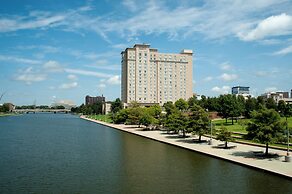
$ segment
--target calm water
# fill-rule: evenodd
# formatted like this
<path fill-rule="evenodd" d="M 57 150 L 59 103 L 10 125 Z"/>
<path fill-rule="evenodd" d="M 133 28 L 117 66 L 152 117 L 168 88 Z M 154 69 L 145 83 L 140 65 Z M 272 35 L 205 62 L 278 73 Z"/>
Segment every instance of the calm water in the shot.
<path fill-rule="evenodd" d="M 216 159 L 168 145 L 149 140 L 82 120 L 75 116 L 64 114 L 27 114 L 22 116 L 0 117 L 0 193 L 233 193 L 292 193 L 292 182 L 286 179 Z"/>

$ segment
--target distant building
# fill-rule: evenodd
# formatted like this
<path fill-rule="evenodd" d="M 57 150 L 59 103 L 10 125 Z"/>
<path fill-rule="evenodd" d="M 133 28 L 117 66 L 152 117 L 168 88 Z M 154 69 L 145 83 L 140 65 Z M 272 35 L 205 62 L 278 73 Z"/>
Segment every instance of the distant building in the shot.
<path fill-rule="evenodd" d="M 231 90 L 232 94 L 239 96 L 238 95 L 244 96 L 242 97 L 247 98 L 251 96 L 250 93 L 249 88 L 251 87 L 238 86 L 234 86 L 236 87 L 232 87 L 232 92 Z"/>
<path fill-rule="evenodd" d="M 104 95 L 100 96 L 92 97 L 88 95 L 85 97 L 85 105 L 92 105 L 98 102 L 104 103 L 105 101 L 105 97 L 102 96 Z"/>
<path fill-rule="evenodd" d="M 7 104 L 8 108 L 8 111 L 11 112 L 14 110 L 15 110 L 15 105 L 11 103 L 4 103 Z"/>
<path fill-rule="evenodd" d="M 110 113 L 111 109 L 111 103 L 110 102 L 106 102 L 102 104 L 102 114 L 106 114 Z"/>
<path fill-rule="evenodd" d="M 271 98 L 275 100 L 276 104 L 277 103 L 281 100 L 285 101 L 287 103 L 292 103 L 292 99 L 290 98 L 289 97 L 289 92 L 285 92 L 280 91 L 276 92 L 268 92 L 264 94 L 260 95 L 262 96 L 267 99 L 267 98 Z"/>
<path fill-rule="evenodd" d="M 122 58 L 121 64 L 122 66 L 121 93 L 121 101 L 127 104 L 134 101 L 146 106 L 153 104 L 158 104 L 163 105 L 165 102 L 170 101 L 174 102 L 179 99 L 182 98 L 186 100 L 192 96 L 192 86 L 193 78 L 192 73 L 193 71 L 192 66 L 193 54 L 192 50 L 184 50 L 180 53 L 159 53 L 157 49 L 152 48 L 147 44 L 135 44 L 133 48 L 127 48 L 121 52 Z"/>

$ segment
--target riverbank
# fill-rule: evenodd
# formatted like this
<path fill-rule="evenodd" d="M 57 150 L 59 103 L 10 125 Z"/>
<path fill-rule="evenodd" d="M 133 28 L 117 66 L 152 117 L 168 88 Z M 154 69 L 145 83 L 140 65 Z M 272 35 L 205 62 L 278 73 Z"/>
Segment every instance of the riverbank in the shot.
<path fill-rule="evenodd" d="M 12 113 L 0 113 L 0 117 L 7 116 L 12 116 L 16 114 Z"/>
<path fill-rule="evenodd" d="M 266 158 L 262 157 L 262 153 L 266 149 L 260 147 L 235 143 L 229 143 L 229 146 L 233 146 L 235 148 L 229 149 L 223 149 L 217 146 L 225 143 L 213 139 L 213 145 L 208 145 L 207 141 L 206 143 L 198 143 L 195 141 L 196 137 L 195 136 L 191 136 L 187 138 L 181 138 L 177 135 L 173 135 L 162 131 L 144 131 L 136 126 L 125 125 L 121 124 L 112 124 L 92 119 L 86 118 L 85 116 L 81 116 L 80 118 L 100 124 L 110 127 L 133 134 L 168 144 L 204 154 L 214 157 L 233 162 L 238 164 L 265 171 L 284 176 L 292 179 L 292 162 L 285 162 L 286 151 L 284 151 L 273 149 L 269 149 L 269 153 L 274 154 L 274 157 Z M 203 140 L 207 140 L 205 137 Z"/>

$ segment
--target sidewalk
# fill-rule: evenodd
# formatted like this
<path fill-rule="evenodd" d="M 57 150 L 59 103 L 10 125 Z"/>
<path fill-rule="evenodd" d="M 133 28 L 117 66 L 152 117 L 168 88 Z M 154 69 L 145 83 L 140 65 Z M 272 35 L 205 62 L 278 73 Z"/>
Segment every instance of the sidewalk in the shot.
<path fill-rule="evenodd" d="M 212 156 L 213 157 L 219 158 L 251 167 L 267 171 L 288 177 L 292 179 L 292 162 L 284 162 L 284 156 L 286 155 L 286 151 L 278 150 L 269 148 L 269 154 L 278 154 L 278 157 L 264 158 L 261 156 L 261 152 L 265 152 L 265 148 L 255 146 L 247 145 L 236 143 L 228 143 L 228 146 L 236 146 L 230 149 L 226 149 L 218 148 L 217 146 L 224 143 L 214 139 L 212 141 L 213 145 L 208 145 L 208 142 L 203 143 L 198 143 L 195 141 L 197 137 L 195 136 L 191 136 L 187 138 L 181 138 L 176 134 L 172 135 L 165 132 L 159 131 L 143 131 L 142 128 L 138 128 L 134 126 L 119 124 L 111 124 L 96 120 L 87 118 L 81 115 L 81 118 L 90 121 L 134 134 L 158 141 L 169 144 L 177 146 L 194 151 Z M 205 137 L 202 137 L 202 140 L 210 140 Z"/>

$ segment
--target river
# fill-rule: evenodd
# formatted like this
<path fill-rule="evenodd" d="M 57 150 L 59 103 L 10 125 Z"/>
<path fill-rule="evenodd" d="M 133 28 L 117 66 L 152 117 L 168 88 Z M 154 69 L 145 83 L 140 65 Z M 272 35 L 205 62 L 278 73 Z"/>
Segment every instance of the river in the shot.
<path fill-rule="evenodd" d="M 207 156 L 123 132 L 81 119 L 76 116 L 68 114 L 61 114 L 41 113 L 39 114 L 28 114 L 16 116 L 0 117 L 0 193 L 112 193 L 213 193 L 237 193 L 292 193 L 292 181 L 288 179 Z"/>

